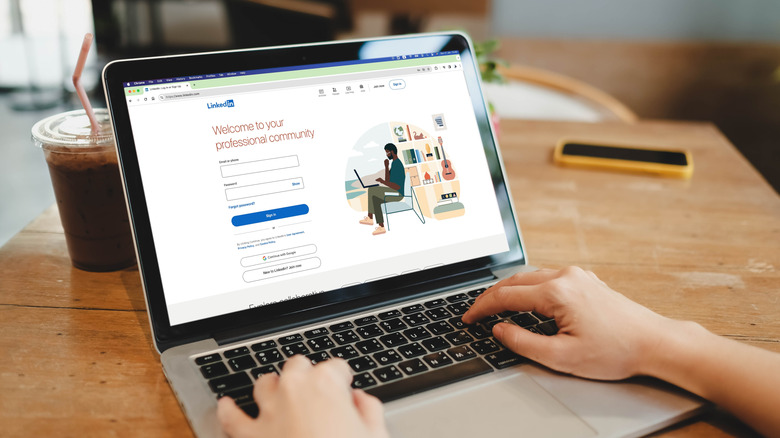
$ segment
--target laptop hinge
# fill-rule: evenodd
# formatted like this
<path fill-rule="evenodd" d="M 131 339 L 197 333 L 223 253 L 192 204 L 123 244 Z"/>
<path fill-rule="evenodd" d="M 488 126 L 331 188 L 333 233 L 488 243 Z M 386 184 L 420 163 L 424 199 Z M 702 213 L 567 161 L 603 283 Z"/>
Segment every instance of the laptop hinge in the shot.
<path fill-rule="evenodd" d="M 220 345 L 224 345 L 287 330 L 321 321 L 339 318 L 385 306 L 417 299 L 447 291 L 456 287 L 467 287 L 496 279 L 495 275 L 488 269 L 477 270 L 410 285 L 401 290 L 389 291 L 379 295 L 321 307 L 293 313 L 280 318 L 250 326 L 235 328 L 214 334 L 213 338 Z"/>

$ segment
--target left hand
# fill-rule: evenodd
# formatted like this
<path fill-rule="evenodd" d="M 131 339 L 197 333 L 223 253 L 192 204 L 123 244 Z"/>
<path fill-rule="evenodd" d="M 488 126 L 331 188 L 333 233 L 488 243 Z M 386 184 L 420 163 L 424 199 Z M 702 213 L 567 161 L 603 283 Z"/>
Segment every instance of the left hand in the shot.
<path fill-rule="evenodd" d="M 313 438 L 339 437 L 350 438 L 387 438 L 388 434 L 384 420 L 382 404 L 378 399 L 360 390 L 350 388 L 352 374 L 346 362 L 341 359 L 331 359 L 313 366 L 305 356 L 295 356 L 286 362 L 281 375 L 271 373 L 260 377 L 254 387 L 254 397 L 259 407 L 260 414 L 256 420 L 248 416 L 227 396 L 219 400 L 217 414 L 224 431 L 233 438 L 264 437 Z"/>

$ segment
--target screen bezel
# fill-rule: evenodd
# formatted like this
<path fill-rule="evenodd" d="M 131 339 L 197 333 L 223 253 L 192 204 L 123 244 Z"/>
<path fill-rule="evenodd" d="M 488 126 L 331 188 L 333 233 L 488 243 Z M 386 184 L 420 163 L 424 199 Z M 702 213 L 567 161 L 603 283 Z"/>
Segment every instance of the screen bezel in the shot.
<path fill-rule="evenodd" d="M 266 325 L 273 325 L 274 321 L 289 321 L 291 317 L 306 320 L 305 310 L 314 309 L 321 313 L 352 303 L 378 302 L 377 298 L 385 296 L 403 296 L 406 290 L 416 294 L 425 283 L 437 279 L 463 275 L 481 270 L 524 264 L 526 258 L 503 171 L 500 156 L 481 89 L 478 68 L 469 39 L 458 33 L 437 33 L 368 40 L 359 40 L 253 49 L 117 61 L 108 64 L 103 71 L 103 82 L 115 134 L 119 159 L 137 251 L 139 265 L 156 346 L 160 352 L 175 345 L 213 337 L 218 333 L 256 325 L 261 321 Z M 365 44 L 384 45 L 390 50 L 395 47 L 403 46 L 405 51 L 386 56 L 397 56 L 415 53 L 410 47 L 429 47 L 432 42 L 441 40 L 446 37 L 440 51 L 457 50 L 461 55 L 463 69 L 500 209 L 509 250 L 492 256 L 482 257 L 427 270 L 326 292 L 315 295 L 172 326 L 169 320 L 150 220 L 123 85 L 128 82 L 194 75 L 360 60 L 360 50 Z"/>

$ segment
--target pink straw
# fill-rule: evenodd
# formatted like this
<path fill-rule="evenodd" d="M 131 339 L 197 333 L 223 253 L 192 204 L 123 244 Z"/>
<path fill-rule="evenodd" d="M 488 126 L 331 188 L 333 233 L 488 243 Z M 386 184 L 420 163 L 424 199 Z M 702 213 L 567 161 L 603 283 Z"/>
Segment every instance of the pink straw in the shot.
<path fill-rule="evenodd" d="M 93 37 L 92 33 L 87 33 L 84 38 L 83 42 L 72 80 L 81 103 L 90 121 L 91 127 L 91 133 L 94 135 L 98 134 L 99 129 L 99 125 L 92 107 L 89 101 L 87 94 L 80 81 L 82 72 L 84 68 Z"/>

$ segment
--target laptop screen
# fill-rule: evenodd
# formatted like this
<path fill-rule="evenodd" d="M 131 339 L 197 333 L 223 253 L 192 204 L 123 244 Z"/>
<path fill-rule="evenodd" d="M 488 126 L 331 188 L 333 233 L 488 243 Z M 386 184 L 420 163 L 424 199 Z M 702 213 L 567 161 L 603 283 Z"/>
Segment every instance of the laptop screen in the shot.
<path fill-rule="evenodd" d="M 121 83 L 148 219 L 169 324 L 173 326 L 296 299 L 508 252 L 515 236 L 507 235 L 505 217 L 496 195 L 496 174 L 486 153 L 484 125 L 481 130 L 467 78 L 474 63 L 463 62 L 461 50 L 420 51 L 414 47 L 388 55 L 385 49 L 373 55 L 367 42 L 354 59 L 207 73 L 178 74 L 170 77 L 129 77 Z M 129 168 L 122 157 L 126 180 Z M 121 156 L 123 136 L 118 132 Z"/>

